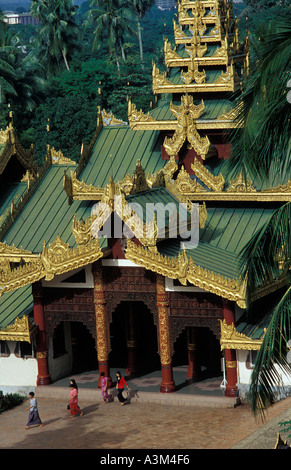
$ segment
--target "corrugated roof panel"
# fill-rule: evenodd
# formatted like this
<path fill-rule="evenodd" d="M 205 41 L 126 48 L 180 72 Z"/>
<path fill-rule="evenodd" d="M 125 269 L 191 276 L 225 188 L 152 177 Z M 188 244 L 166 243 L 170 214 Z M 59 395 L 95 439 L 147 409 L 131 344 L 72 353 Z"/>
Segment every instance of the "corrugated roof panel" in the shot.
<path fill-rule="evenodd" d="M 31 285 L 27 285 L 29 286 L 22 287 L 14 291 L 3 294 L 0 298 L 0 329 L 4 329 L 9 325 L 14 323 L 14 322 L 17 317 L 21 317 L 30 313 L 33 309 L 33 305 L 32 290 Z"/>

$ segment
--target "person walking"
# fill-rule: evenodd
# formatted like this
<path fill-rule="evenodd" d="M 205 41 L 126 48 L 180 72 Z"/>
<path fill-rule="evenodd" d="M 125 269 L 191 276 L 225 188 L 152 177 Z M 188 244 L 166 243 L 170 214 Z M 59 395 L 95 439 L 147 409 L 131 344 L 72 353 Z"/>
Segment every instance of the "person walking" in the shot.
<path fill-rule="evenodd" d="M 78 404 L 78 388 L 74 380 L 71 380 L 70 383 L 70 398 L 69 403 L 70 407 L 71 417 L 78 415 L 82 416 L 83 415 L 83 411 L 80 408 Z"/>
<path fill-rule="evenodd" d="M 30 406 L 25 410 L 29 411 L 28 421 L 26 427 L 26 429 L 30 429 L 30 426 L 35 425 L 42 427 L 43 425 L 39 415 L 37 403 L 34 392 L 30 392 L 29 394 L 30 400 Z"/>
<path fill-rule="evenodd" d="M 117 390 L 117 396 L 122 406 L 126 404 L 127 400 L 127 399 L 123 397 L 123 393 L 125 385 L 129 391 L 130 389 L 130 388 L 127 384 L 124 378 L 123 376 L 122 378 L 120 371 L 117 371 L 116 374 L 117 382 L 116 386 Z"/>
<path fill-rule="evenodd" d="M 104 404 L 107 404 L 107 401 L 109 396 L 107 391 L 108 389 L 108 378 L 106 377 L 104 372 L 101 372 L 101 392 Z"/>

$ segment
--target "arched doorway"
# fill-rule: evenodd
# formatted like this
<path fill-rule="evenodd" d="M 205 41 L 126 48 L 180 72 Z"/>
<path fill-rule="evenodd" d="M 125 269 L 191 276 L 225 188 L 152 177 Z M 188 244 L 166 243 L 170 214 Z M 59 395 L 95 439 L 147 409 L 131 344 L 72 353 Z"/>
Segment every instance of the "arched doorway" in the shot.
<path fill-rule="evenodd" d="M 174 352 L 172 361 L 173 367 L 176 367 L 189 365 L 189 351 L 188 344 L 192 342 L 194 347 L 193 358 L 195 362 L 195 373 L 197 381 L 207 378 L 220 376 L 222 374 L 221 369 L 221 362 L 222 354 L 220 350 L 220 345 L 219 341 L 208 327 L 195 327 L 194 332 L 194 338 L 189 337 L 191 334 L 191 328 L 193 334 L 193 327 L 186 327 L 181 333 L 174 344 Z"/>
<path fill-rule="evenodd" d="M 153 316 L 146 305 L 142 302 L 138 301 L 122 301 L 115 310 L 112 315 L 112 322 L 110 326 L 111 351 L 109 357 L 110 367 L 117 368 L 127 368 L 129 363 L 134 361 L 135 365 L 131 364 L 136 374 L 147 373 L 151 371 L 160 369 L 160 358 L 158 352 L 158 348 L 157 329 L 153 320 Z"/>
<path fill-rule="evenodd" d="M 71 326 L 72 354 L 72 373 L 77 374 L 85 371 L 96 370 L 98 369 L 97 351 L 96 350 L 95 340 L 90 333 L 87 328 L 83 323 L 75 321 L 70 322 Z"/>

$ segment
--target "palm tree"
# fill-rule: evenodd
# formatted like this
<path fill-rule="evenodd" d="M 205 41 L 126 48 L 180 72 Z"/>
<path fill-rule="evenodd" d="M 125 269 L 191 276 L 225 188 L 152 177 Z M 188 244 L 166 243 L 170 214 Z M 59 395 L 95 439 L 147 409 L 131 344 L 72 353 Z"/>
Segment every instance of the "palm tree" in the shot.
<path fill-rule="evenodd" d="M 151 8 L 154 4 L 156 0 L 130 0 L 132 3 L 132 7 L 137 17 L 138 33 L 139 44 L 140 52 L 140 57 L 143 68 L 143 46 L 142 41 L 141 26 L 140 21 Z"/>
<path fill-rule="evenodd" d="M 35 108 L 39 100 L 40 93 L 44 90 L 45 82 L 42 68 L 36 59 L 33 54 L 28 54 L 25 47 L 21 46 L 19 36 L 7 25 L 0 30 L 0 74 L 1 96 L 1 103 L 10 103 L 15 106 L 20 106 L 29 111 Z"/>
<path fill-rule="evenodd" d="M 91 0 L 90 4 L 91 8 L 97 6 L 89 11 L 88 22 L 96 23 L 96 28 L 94 32 L 95 38 L 93 43 L 93 47 L 100 48 L 105 34 L 107 38 L 107 48 L 111 56 L 114 53 L 118 71 L 120 74 L 120 66 L 118 56 L 118 51 L 120 48 L 123 60 L 125 60 L 125 56 L 123 46 L 125 33 L 127 32 L 134 33 L 130 25 L 132 14 L 127 2 L 123 0 Z"/>
<path fill-rule="evenodd" d="M 77 8 L 71 0 L 32 0 L 30 8 L 31 13 L 39 20 L 42 26 L 37 38 L 37 44 L 39 48 L 39 55 L 41 58 L 41 62 L 47 64 L 47 71 L 49 75 L 54 75 L 65 69 L 70 70 L 69 61 L 75 49 L 79 47 L 79 27 L 75 19 L 76 12 Z"/>
<path fill-rule="evenodd" d="M 287 99 L 287 84 L 290 79 L 291 47 L 291 19 L 277 25 L 271 24 L 254 39 L 254 65 L 250 74 L 245 83 L 243 92 L 238 101 L 238 111 L 237 122 L 244 127 L 235 131 L 232 140 L 234 149 L 226 167 L 232 177 L 240 172 L 247 176 L 254 177 L 258 175 L 263 179 L 267 180 L 273 175 L 278 173 L 290 180 L 291 154 L 290 121 L 291 109 Z M 291 203 L 286 203 L 274 212 L 266 224 L 257 231 L 241 252 L 241 277 L 247 281 L 247 302 L 250 316 L 252 312 L 251 296 L 256 289 L 267 281 L 273 281 L 285 275 L 286 280 L 286 289 L 276 306 L 262 343 L 251 378 L 249 396 L 253 412 L 263 414 L 264 410 L 275 402 L 275 388 L 280 381 L 280 370 L 290 375 L 291 369 L 287 361 L 287 343 L 291 338 L 291 285 L 290 281 L 291 257 Z"/>

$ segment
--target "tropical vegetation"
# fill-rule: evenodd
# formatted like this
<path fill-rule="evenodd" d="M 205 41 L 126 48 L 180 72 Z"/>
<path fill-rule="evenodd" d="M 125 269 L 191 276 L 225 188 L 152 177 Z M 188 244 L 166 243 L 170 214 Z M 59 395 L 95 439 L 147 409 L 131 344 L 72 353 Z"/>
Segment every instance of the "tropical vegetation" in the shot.
<path fill-rule="evenodd" d="M 247 178 L 260 176 L 262 180 L 270 180 L 278 172 L 284 180 L 290 180 L 291 157 L 291 143 L 290 128 L 291 108 L 287 93 L 291 77 L 291 20 L 290 15 L 284 22 L 268 24 L 257 28 L 256 34 L 252 34 L 253 64 L 249 77 L 245 82 L 243 92 L 238 99 L 238 111 L 237 122 L 241 127 L 235 131 L 233 137 L 233 152 L 228 164 L 228 170 L 233 176 L 241 172 Z M 284 277 L 286 286 L 281 293 L 276 304 L 253 370 L 249 396 L 254 413 L 262 412 L 275 401 L 278 386 L 281 381 L 281 373 L 291 376 L 291 366 L 287 359 L 288 342 L 291 338 L 291 284 L 290 280 L 291 258 L 291 203 L 287 203 L 274 210 L 268 222 L 257 231 L 242 251 L 240 260 L 241 266 L 241 277 L 246 280 L 248 306 L 249 316 L 253 315 L 254 311 L 251 299 L 253 293 L 265 282 L 274 282 Z"/>

